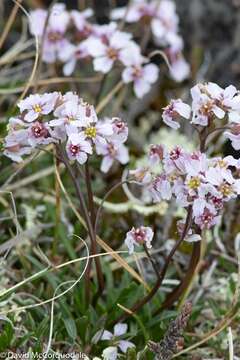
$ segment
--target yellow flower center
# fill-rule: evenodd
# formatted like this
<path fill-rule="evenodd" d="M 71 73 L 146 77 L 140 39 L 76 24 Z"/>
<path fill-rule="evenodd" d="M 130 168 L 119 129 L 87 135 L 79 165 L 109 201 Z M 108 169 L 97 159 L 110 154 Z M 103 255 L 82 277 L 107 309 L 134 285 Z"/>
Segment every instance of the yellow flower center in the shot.
<path fill-rule="evenodd" d="M 232 194 L 233 191 L 231 185 L 224 183 L 219 186 L 219 190 L 224 196 L 228 196 Z"/>
<path fill-rule="evenodd" d="M 97 131 L 95 127 L 88 127 L 87 129 L 86 127 L 85 134 L 86 136 L 90 138 L 95 138 L 97 134 Z"/>
<path fill-rule="evenodd" d="M 38 104 L 37 104 L 33 106 L 33 110 L 37 113 L 41 113 L 42 109 L 40 105 Z"/>
<path fill-rule="evenodd" d="M 199 178 L 197 177 L 193 177 L 189 180 L 188 185 L 188 186 L 190 189 L 194 189 L 193 190 L 198 188 L 200 186 L 201 182 Z"/>

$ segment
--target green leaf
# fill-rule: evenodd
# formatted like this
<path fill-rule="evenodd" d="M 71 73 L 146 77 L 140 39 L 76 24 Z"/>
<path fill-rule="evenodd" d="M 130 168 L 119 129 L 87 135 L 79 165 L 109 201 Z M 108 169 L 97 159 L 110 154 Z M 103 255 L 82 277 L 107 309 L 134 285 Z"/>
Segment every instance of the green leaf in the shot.
<path fill-rule="evenodd" d="M 71 339 L 75 340 L 77 336 L 77 330 L 75 322 L 73 319 L 74 318 L 64 318 L 63 321 L 67 332 Z"/>
<path fill-rule="evenodd" d="M 12 325 L 10 321 L 5 321 L 5 322 L 3 325 L 0 336 L 0 351 L 3 351 L 8 349 L 10 345 L 13 338 L 14 333 Z"/>

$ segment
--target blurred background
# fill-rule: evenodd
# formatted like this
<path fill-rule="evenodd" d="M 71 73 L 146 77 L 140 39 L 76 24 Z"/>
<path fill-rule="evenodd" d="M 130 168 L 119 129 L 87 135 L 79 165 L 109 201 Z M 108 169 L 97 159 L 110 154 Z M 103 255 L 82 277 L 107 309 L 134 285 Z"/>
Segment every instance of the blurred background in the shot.
<path fill-rule="evenodd" d="M 175 0 L 177 7 L 177 11 L 180 17 L 180 25 L 181 33 L 184 39 L 186 55 L 189 59 L 196 74 L 201 64 L 201 70 L 199 77 L 205 78 L 209 81 L 215 81 L 223 86 L 231 83 L 237 86 L 240 79 L 240 0 Z M 128 4 L 128 0 L 61 0 L 66 4 L 68 8 L 83 8 L 87 6 L 93 6 L 98 20 L 101 23 L 108 22 L 110 9 Z M 50 0 L 23 0 L 23 5 L 31 8 L 42 7 L 47 7 L 53 2 Z M 0 4 L 1 8 L 2 19 L 7 17 L 12 5 L 12 0 L 1 0 Z"/>

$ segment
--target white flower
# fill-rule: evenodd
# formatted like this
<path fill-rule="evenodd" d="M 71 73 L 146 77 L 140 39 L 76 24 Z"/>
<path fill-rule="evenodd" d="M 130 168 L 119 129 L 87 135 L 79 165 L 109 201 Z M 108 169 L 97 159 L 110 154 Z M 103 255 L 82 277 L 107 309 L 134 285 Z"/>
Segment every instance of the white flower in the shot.
<path fill-rule="evenodd" d="M 42 95 L 37 94 L 35 95 L 31 95 L 25 99 L 20 101 L 18 105 L 19 109 L 20 109 L 21 113 L 26 112 L 24 116 L 24 120 L 28 122 L 31 122 L 35 120 L 40 116 L 49 114 L 54 108 L 57 100 L 59 96 L 59 93 L 55 92 L 51 93 L 46 93 Z"/>
<path fill-rule="evenodd" d="M 117 347 L 112 346 L 105 348 L 102 354 L 104 360 L 115 360 L 117 359 L 118 351 Z"/>
<path fill-rule="evenodd" d="M 119 323 L 114 326 L 114 330 L 113 333 L 109 331 L 105 330 L 103 332 L 101 336 L 100 340 L 108 340 L 114 344 L 114 346 L 110 346 L 105 349 L 104 350 L 102 354 L 104 360 L 116 360 L 118 356 L 118 349 L 119 349 L 124 353 L 126 353 L 128 349 L 135 346 L 132 342 L 125 340 L 121 340 L 120 337 L 122 337 L 127 331 L 127 324 L 123 323 Z M 101 333 L 101 329 L 97 334 L 97 335 Z"/>

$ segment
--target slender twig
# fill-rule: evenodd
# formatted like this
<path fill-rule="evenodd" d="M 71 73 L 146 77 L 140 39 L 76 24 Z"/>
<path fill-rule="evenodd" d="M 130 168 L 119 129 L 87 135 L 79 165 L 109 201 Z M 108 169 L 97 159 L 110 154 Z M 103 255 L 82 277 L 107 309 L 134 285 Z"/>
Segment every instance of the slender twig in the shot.
<path fill-rule="evenodd" d="M 143 247 L 147 256 L 150 261 L 155 272 L 158 278 L 159 276 L 160 278 L 160 275 L 158 267 L 154 259 L 151 254 L 150 254 L 146 245 L 147 244 L 143 244 Z"/>

